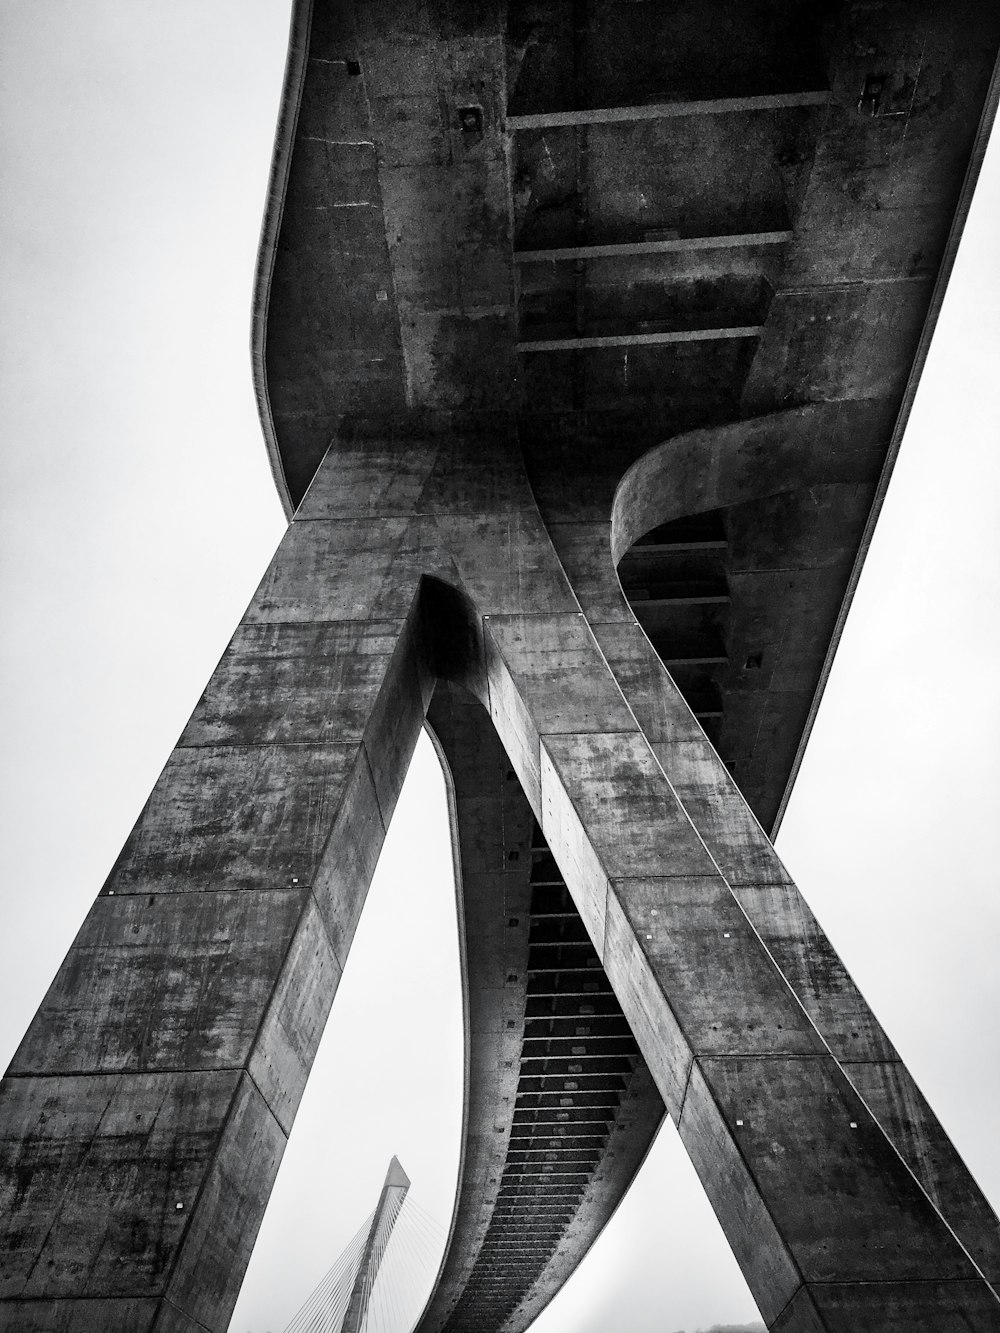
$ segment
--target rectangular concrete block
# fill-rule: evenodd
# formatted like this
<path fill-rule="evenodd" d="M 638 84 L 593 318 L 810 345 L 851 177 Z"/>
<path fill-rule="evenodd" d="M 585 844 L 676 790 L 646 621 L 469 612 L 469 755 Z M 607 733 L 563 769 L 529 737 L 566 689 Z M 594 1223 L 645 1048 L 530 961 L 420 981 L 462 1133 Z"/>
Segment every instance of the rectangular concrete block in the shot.
<path fill-rule="evenodd" d="M 522 511 L 528 516 L 536 513 L 535 501 L 526 477 L 518 445 L 502 418 L 492 420 L 488 433 L 457 421 L 451 434 L 441 440 L 433 470 L 418 502 L 417 511 L 424 514 L 465 515 Z M 482 251 L 476 256 L 482 265 Z"/>
<path fill-rule="evenodd" d="M 373 144 L 363 142 L 337 142 L 322 138 L 300 136 L 295 143 L 295 169 L 289 174 L 287 204 L 289 210 L 300 216 L 334 207 L 379 202 L 377 161 Z M 341 346 L 351 346 L 350 333 L 345 329 Z"/>
<path fill-rule="evenodd" d="M 609 896 L 603 962 L 604 968 L 669 1114 L 677 1122 L 680 1116 L 693 1057 L 690 1044 L 670 1004 L 651 969 L 641 943 L 627 922 L 616 899 Z"/>
<path fill-rule="evenodd" d="M 610 622 L 630 626 L 635 625 L 635 617 L 622 591 L 615 568 L 611 545 L 611 524 L 606 521 L 553 522 L 547 526 L 558 555 L 588 621 L 594 630 Z"/>
<path fill-rule="evenodd" d="M 345 963 L 385 836 L 385 828 L 366 751 L 360 746 L 348 777 L 338 811 L 315 875 L 313 890 L 329 938 L 341 967 Z"/>
<path fill-rule="evenodd" d="M 738 1115 L 726 1115 L 716 1100 L 697 1064 L 692 1067 L 677 1125 L 682 1140 L 765 1322 L 769 1327 L 803 1284 L 801 1273 L 755 1181 L 734 1134 L 742 1130 L 734 1122 L 750 1114 L 740 1106 Z M 788 1191 L 798 1191 L 798 1183 L 790 1176 Z"/>
<path fill-rule="evenodd" d="M 474 1052 L 470 1050 L 469 1061 L 484 1070 L 494 1066 L 498 1053 L 499 1039 L 504 1029 L 507 1009 L 504 983 L 504 970 L 501 965 L 495 971 L 496 984 L 489 985 L 490 978 L 484 979 L 484 984 L 477 985 L 474 996 L 470 996 L 469 1017 L 469 1029 L 474 1038 L 482 1038 L 489 1053 L 479 1049 L 482 1044 L 478 1039 L 473 1042 Z"/>
<path fill-rule="evenodd" d="M 816 1054 L 826 1051 L 821 1039 L 789 989 L 721 877 L 716 876 L 613 880 L 609 895 L 604 962 L 614 985 L 612 960 L 616 952 L 626 952 L 631 941 L 637 941 L 642 958 L 694 1054 Z"/>
<path fill-rule="evenodd" d="M 236 1091 L 240 1075 L 234 1071 L 9 1078 L 0 1087 L 3 1139 L 0 1143 L 0 1210 L 7 1219 L 10 1238 L 0 1288 L 3 1297 L 147 1297 L 163 1292 Z"/>
<path fill-rule="evenodd" d="M 502 738 L 508 758 L 526 798 L 534 811 L 539 812 L 541 805 L 540 754 L 538 733 L 526 702 L 515 685 L 505 664 L 492 646 L 488 634 L 484 635 L 486 654 L 490 716 L 497 731 Z"/>
<path fill-rule="evenodd" d="M 639 733 L 610 733 L 546 736 L 543 747 L 554 776 L 558 776 L 596 854 L 610 878 L 714 874 L 716 866 L 666 781 L 652 751 Z"/>
<path fill-rule="evenodd" d="M 504 667 L 531 717 L 535 731 L 542 737 L 555 733 L 618 732 L 638 731 L 637 723 L 603 657 L 583 614 L 577 613 L 554 615 L 491 615 L 486 625 L 487 661 L 491 680 L 502 680 Z"/>
<path fill-rule="evenodd" d="M 251 1080 L 244 1074 L 240 1081 L 222 1132 L 216 1141 L 209 1169 L 204 1174 L 192 1224 L 185 1236 L 165 1294 L 173 1306 L 214 1333 L 224 1333 L 231 1315 L 287 1139 Z"/>
<path fill-rule="evenodd" d="M 397 621 L 346 621 L 240 626 L 228 647 L 180 740 L 182 746 L 348 743 L 360 741 L 405 622 Z"/>
<path fill-rule="evenodd" d="M 546 742 L 541 749 L 541 823 L 543 834 L 599 957 L 603 957 L 609 876 L 591 839 L 590 832 L 550 756 Z"/>
<path fill-rule="evenodd" d="M 483 986 L 504 986 L 508 975 L 514 971 L 523 974 L 527 964 L 528 947 L 527 890 L 519 906 L 505 889 L 509 881 L 516 878 L 526 883 L 527 869 L 508 876 L 494 872 L 474 872 L 462 877 L 462 898 L 467 950 L 470 963 Z M 512 927 L 509 923 L 516 920 L 518 926 Z"/>
<path fill-rule="evenodd" d="M 706 1087 L 792 1256 L 806 1283 L 947 1280 L 972 1280 L 974 1268 L 832 1057 L 798 1059 L 778 1056 L 762 1058 L 709 1058 L 697 1062 Z"/>
<path fill-rule="evenodd" d="M 447 146 L 442 131 L 442 108 L 438 97 L 415 94 L 407 96 L 382 96 L 372 99 L 372 116 L 379 142 L 381 160 L 385 168 L 423 166 L 438 167 L 446 163 Z M 397 276 L 396 283 L 397 293 L 409 299 L 437 305 L 457 304 L 457 286 L 427 281 L 424 270 L 429 267 L 433 272 L 452 273 L 454 266 L 450 254 L 437 237 L 432 245 L 424 236 L 412 237 L 405 232 L 394 232 L 392 250 Z"/>
<path fill-rule="evenodd" d="M 498 796 L 490 795 L 458 795 L 455 804 L 458 824 L 461 834 L 459 845 L 460 864 L 464 877 L 469 877 L 470 884 L 475 882 L 472 877 L 486 873 L 500 877 L 508 868 L 508 852 L 498 831 L 503 828 L 504 803 Z M 502 891 L 498 882 L 497 891 Z"/>
<path fill-rule="evenodd" d="M 773 1333 L 913 1333 L 914 1329 L 935 1333 L 995 1333 L 1000 1326 L 1000 1303 L 983 1282 L 915 1282 L 908 1283 L 842 1284 L 812 1284 L 800 1291 L 771 1327 Z"/>
<path fill-rule="evenodd" d="M 250 1075 L 284 1132 L 289 1134 L 341 977 L 341 967 L 334 953 L 314 899 L 310 896 L 305 904 L 261 1025 L 248 1066 Z"/>
<path fill-rule="evenodd" d="M 630 613 L 629 621 L 593 624 L 593 633 L 647 739 L 654 744 L 662 742 L 697 742 L 707 744 L 702 728 L 684 700 L 642 628 Z"/>
<path fill-rule="evenodd" d="M 355 520 L 359 518 L 407 518 L 414 513 L 435 463 L 437 452 L 437 440 L 409 440 L 404 451 L 389 437 L 340 442 L 329 466 L 320 469 L 296 514 L 296 522 L 308 520 Z"/>
<path fill-rule="evenodd" d="M 294 932 L 306 890 L 206 893 L 196 895 L 166 894 L 98 898 L 50 988 L 12 1062 L 10 1071 L 17 1075 L 150 1070 L 216 1069 L 240 1067 L 247 1057 Z"/>
<path fill-rule="evenodd" d="M 517 614 L 527 604 L 549 613 L 577 613 L 580 608 L 554 555 L 551 543 L 536 511 L 515 511 L 510 513 L 488 513 L 450 516 L 439 521 L 442 542 L 452 554 L 462 584 L 482 614 Z"/>
<path fill-rule="evenodd" d="M 293 521 L 246 612 L 245 624 L 342 620 L 394 619 L 405 617 L 411 606 L 423 567 L 419 558 L 404 559 L 403 548 L 408 526 L 407 518 L 364 519 L 359 518 L 326 522 Z"/>
<path fill-rule="evenodd" d="M 162 1302 L 152 1299 L 128 1299 L 99 1298 L 88 1300 L 41 1300 L 4 1302 L 0 1309 L 0 1328 L 5 1333 L 152 1333 L 161 1329 L 167 1333 L 168 1326 L 156 1322 Z M 184 1325 L 171 1326 L 170 1333 L 188 1333 Z"/>
<path fill-rule="evenodd" d="M 767 836 L 713 747 L 700 730 L 695 739 L 654 741 L 652 747 L 670 783 L 728 881 L 734 888 L 739 885 L 790 884 L 791 879 Z M 671 681 L 661 685 L 660 696 L 665 708 L 676 710 L 678 700 L 687 709 Z"/>
<path fill-rule="evenodd" d="M 102 892 L 127 893 L 189 892 L 233 888 L 287 889 L 310 884 L 343 795 L 346 780 L 357 758 L 358 744 L 184 748 L 173 751 Z"/>
<path fill-rule="evenodd" d="M 794 883 L 757 885 L 743 884 L 733 888 L 734 895 L 746 912 L 781 971 L 835 1055 L 841 1061 L 896 1060 L 896 1052 Z"/>
<path fill-rule="evenodd" d="M 516 884 L 527 879 L 533 822 L 533 814 L 515 781 L 505 784 L 506 789 L 487 795 L 459 795 L 456 800 L 456 810 L 461 837 L 459 843 L 460 864 L 464 875 L 475 875 L 485 871 L 507 875 L 511 882 L 505 893 L 514 893 Z M 467 785 L 462 790 L 468 792 L 475 791 L 475 787 Z"/>
<path fill-rule="evenodd" d="M 333 141 L 358 142 L 363 138 L 368 122 L 363 82 L 349 75 L 344 61 L 327 58 L 310 58 L 307 77 L 304 82 L 302 104 L 300 110 L 300 126 L 308 132 Z M 353 51 L 356 44 L 352 38 L 343 38 L 333 46 L 323 42 L 323 51 L 335 50 L 340 58 Z M 317 43 L 312 50 L 320 49 Z"/>
<path fill-rule="evenodd" d="M 844 1062 L 845 1073 L 900 1152 L 989 1281 L 996 1287 L 1000 1278 L 1000 1230 L 997 1219 L 933 1111 L 902 1062 L 897 1060 Z"/>

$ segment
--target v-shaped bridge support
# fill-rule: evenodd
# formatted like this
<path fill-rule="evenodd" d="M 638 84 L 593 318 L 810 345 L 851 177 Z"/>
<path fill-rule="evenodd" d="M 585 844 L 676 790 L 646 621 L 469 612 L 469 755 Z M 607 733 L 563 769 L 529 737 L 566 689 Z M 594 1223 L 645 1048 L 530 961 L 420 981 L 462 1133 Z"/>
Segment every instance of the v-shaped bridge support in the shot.
<path fill-rule="evenodd" d="M 620 487 L 617 509 L 584 521 L 539 514 L 514 434 L 442 418 L 436 432 L 401 441 L 370 427 L 336 440 L 17 1054 L 0 1093 L 3 1274 L 0 1326 L 25 1330 L 225 1329 L 435 680 L 452 679 L 478 696 L 491 718 L 669 1113 L 673 1117 L 770 1329 L 790 1331 L 1000 1330 L 998 1223 L 840 963 L 620 594 L 612 548 L 640 501 Z"/>

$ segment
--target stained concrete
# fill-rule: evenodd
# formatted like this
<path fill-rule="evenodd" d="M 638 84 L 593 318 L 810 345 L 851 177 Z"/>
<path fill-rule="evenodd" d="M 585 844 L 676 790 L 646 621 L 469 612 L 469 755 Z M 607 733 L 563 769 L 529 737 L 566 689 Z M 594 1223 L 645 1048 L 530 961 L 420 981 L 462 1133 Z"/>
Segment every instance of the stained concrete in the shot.
<path fill-rule="evenodd" d="M 981 4 L 678 4 L 670 13 L 670 51 L 655 61 L 635 6 L 322 0 L 297 7 L 255 310 L 255 376 L 276 475 L 295 519 L 0 1087 L 0 1213 L 5 1259 L 0 1325 L 15 1328 L 225 1329 L 415 740 L 439 678 L 473 694 L 494 728 L 491 776 L 471 782 L 459 726 L 452 738 L 458 832 L 470 903 L 488 904 L 470 937 L 468 1161 L 449 1258 L 424 1326 L 522 1329 L 566 1279 L 622 1193 L 665 1106 L 674 1119 L 766 1320 L 776 1330 L 1000 1328 L 999 1225 L 771 846 L 907 413 L 989 123 L 1000 16 Z M 633 1082 L 557 1112 L 537 1061 L 591 1058 L 572 1011 L 538 1017 L 533 971 L 595 977 L 609 1030 L 601 1060 L 632 1060 Z M 534 1174 L 523 1140 L 550 1122 L 593 1169 Z M 529 1261 L 500 1239 L 525 1209 L 559 1213 Z M 527 835 L 529 858 L 554 857 L 551 885 L 510 870 Z M 612 1095 L 621 1099 L 606 1141 L 575 1131 L 609 1122 Z M 705 34 L 738 36 L 738 63 Z M 563 912 L 531 906 L 556 884 Z"/>
<path fill-rule="evenodd" d="M 156 1296 L 210 1327 L 224 1328 L 364 898 L 364 892 L 439 666 L 464 626 L 414 575 L 426 515 L 366 515 L 367 549 L 380 552 L 378 596 L 350 583 L 343 561 L 316 562 L 315 551 L 338 551 L 355 517 L 297 519 L 13 1064 L 4 1094 L 19 1105 L 8 1140 L 12 1170 L 32 1142 L 32 1190 L 15 1207 L 22 1260 L 11 1297 Z M 666 670 L 647 657 L 643 672 L 615 674 L 614 634 L 642 632 L 619 616 L 602 643 L 571 592 L 586 576 L 561 562 L 537 510 L 458 514 L 445 550 L 463 616 L 472 605 L 481 633 L 463 640 L 482 663 L 457 675 L 483 681 L 496 736 L 484 776 L 469 782 L 480 753 L 468 721 L 452 729 L 460 842 L 468 889 L 520 922 L 528 882 L 512 861 L 536 821 L 586 929 L 531 947 L 580 949 L 600 960 L 664 1104 L 677 1123 L 767 1318 L 776 1318 L 802 1287 L 863 1285 L 870 1304 L 901 1281 L 982 1282 L 972 1258 L 993 1265 L 997 1225 L 928 1112 L 922 1125 L 895 1053 L 887 1046 Z M 484 904 L 469 955 L 478 988 L 469 1028 L 478 1099 L 469 1106 L 469 1181 L 479 1208 L 462 1223 L 462 1273 L 491 1233 L 490 1195 L 524 1096 L 511 1085 L 518 1040 L 531 1041 L 522 948 Z M 579 1258 L 635 1168 L 635 1151 L 588 1200 L 571 1186 L 582 1226 L 570 1232 L 546 1287 L 536 1267 L 507 1313 L 536 1311 Z M 141 1117 L 140 1089 L 159 1087 L 168 1099 L 213 1094 L 189 1129 L 186 1112 L 161 1146 L 124 1156 L 107 1105 Z M 82 1106 L 93 1099 L 92 1120 L 58 1133 L 60 1171 L 70 1170 L 71 1190 L 48 1178 L 50 1151 L 28 1125 L 46 1106 Z M 129 1173 L 111 1235 L 80 1229 L 77 1220 L 104 1202 L 106 1171 Z M 137 1211 L 172 1223 L 154 1248 L 116 1252 Z M 351 478 L 369 447 L 340 441 L 329 452 L 323 472 Z M 295 595 L 295 620 L 261 619 L 261 609 L 292 593 L 297 559 L 310 573 Z M 274 777 L 286 755 L 306 756 L 322 787 Z M 282 864 L 285 830 L 309 829 L 310 860 Z M 561 1183 L 527 1187 L 515 1162 L 511 1200 L 538 1200 Z M 379 599 L 412 601 L 393 638 Z M 307 743 L 326 700 L 336 742 Z M 448 448 L 460 497 L 476 462 Z M 433 437 L 409 445 L 430 477 L 438 451 Z M 603 605 L 616 583 L 606 520 Z M 68 1133 L 96 1166 L 75 1167 L 62 1146 Z M 165 1190 L 158 1173 L 178 1159 L 190 1174 Z M 635 680 L 655 702 L 647 736 Z M 227 775 L 263 772 L 255 790 Z M 363 604 L 371 609 L 368 633 L 357 622 Z M 437 515 L 435 543 L 444 547 L 446 527 Z"/>

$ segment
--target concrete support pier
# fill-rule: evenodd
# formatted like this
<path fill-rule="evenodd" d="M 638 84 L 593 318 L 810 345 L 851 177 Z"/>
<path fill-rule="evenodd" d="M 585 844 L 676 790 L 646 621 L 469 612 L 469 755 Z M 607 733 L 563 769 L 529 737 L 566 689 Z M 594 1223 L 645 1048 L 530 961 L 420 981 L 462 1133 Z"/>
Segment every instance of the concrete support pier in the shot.
<path fill-rule="evenodd" d="M 418 731 L 439 676 L 471 690 L 486 707 L 660 1091 L 771 1329 L 998 1330 L 997 1222 L 910 1082 L 621 597 L 612 554 L 612 514 L 602 544 L 551 538 L 532 496 L 512 430 L 492 434 L 489 468 L 483 468 L 484 437 L 454 421 L 440 435 L 409 439 L 403 468 L 394 441 L 365 433 L 335 442 L 13 1063 L 1 1091 L 5 1280 L 0 1326 L 11 1329 L 225 1329 Z"/>
<path fill-rule="evenodd" d="M 793 783 L 908 415 L 997 103 L 1000 9 L 977 0 L 848 0 L 835 4 L 731 0 L 296 0 L 255 296 L 252 365 L 266 443 L 290 527 L 0 1086 L 0 1330 L 4 1333 L 224 1333 L 427 709 L 451 771 L 468 981 L 466 1146 L 449 1252 L 419 1333 L 522 1333 L 575 1268 L 625 1192 L 663 1114 L 673 1118 L 769 1328 L 780 1333 L 1000 1333 L 1000 1225 L 768 841 Z"/>

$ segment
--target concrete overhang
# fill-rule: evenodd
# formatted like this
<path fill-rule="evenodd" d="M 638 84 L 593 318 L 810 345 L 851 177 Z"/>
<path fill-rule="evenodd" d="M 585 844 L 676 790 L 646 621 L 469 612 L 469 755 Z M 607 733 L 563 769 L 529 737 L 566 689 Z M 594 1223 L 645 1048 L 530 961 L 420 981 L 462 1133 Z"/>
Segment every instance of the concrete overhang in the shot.
<path fill-rule="evenodd" d="M 742 551 L 724 577 L 747 590 L 764 641 L 733 612 L 728 663 L 704 678 L 714 703 L 705 726 L 764 825 L 776 832 L 817 708 L 909 413 L 996 109 L 1000 14 L 981 4 L 799 4 L 781 0 L 750 11 L 730 0 L 686 0 L 667 6 L 595 5 L 582 32 L 569 4 L 298 4 L 293 10 L 287 74 L 260 252 L 253 320 L 254 381 L 276 486 L 290 515 L 343 418 L 394 418 L 401 442 L 445 412 L 504 413 L 516 406 L 525 458 L 543 515 L 549 520 L 606 513 L 618 482 L 646 450 L 675 436 L 813 404 L 828 417 L 829 431 L 809 437 L 801 481 L 768 505 L 743 504 L 725 516 Z M 810 546 L 791 587 L 776 587 L 782 545 Z M 826 439 L 851 439 L 830 467 Z"/>

